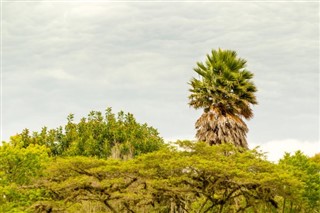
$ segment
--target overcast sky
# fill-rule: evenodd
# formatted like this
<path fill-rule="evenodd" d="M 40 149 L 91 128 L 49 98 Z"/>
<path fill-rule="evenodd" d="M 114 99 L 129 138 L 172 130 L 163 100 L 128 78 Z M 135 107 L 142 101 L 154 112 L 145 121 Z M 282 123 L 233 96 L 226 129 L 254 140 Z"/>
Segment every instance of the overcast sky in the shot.
<path fill-rule="evenodd" d="M 92 110 L 104 111 L 105 107 L 112 107 L 115 113 L 121 110 L 133 113 L 139 122 L 148 124 L 158 129 L 162 137 L 168 140 L 175 139 L 193 139 L 195 133 L 194 124 L 202 112 L 188 107 L 188 81 L 196 74 L 193 70 L 197 61 L 204 61 L 207 53 L 218 48 L 235 50 L 240 57 L 247 60 L 247 68 L 255 74 L 254 81 L 258 89 L 257 96 L 259 104 L 254 107 L 254 118 L 247 122 L 249 128 L 248 141 L 251 146 L 259 144 L 266 148 L 277 149 L 278 144 L 289 149 L 295 144 L 299 148 L 313 153 L 319 151 L 319 3 L 315 2 L 177 2 L 173 3 L 123 2 L 54 2 L 44 1 L 24 2 L 2 2 L 2 135 L 2 140 L 8 140 L 10 136 L 20 132 L 25 128 L 38 132 L 44 126 L 55 128 L 66 123 L 66 118 L 69 113 L 74 113 L 77 120 L 85 116 Z"/>

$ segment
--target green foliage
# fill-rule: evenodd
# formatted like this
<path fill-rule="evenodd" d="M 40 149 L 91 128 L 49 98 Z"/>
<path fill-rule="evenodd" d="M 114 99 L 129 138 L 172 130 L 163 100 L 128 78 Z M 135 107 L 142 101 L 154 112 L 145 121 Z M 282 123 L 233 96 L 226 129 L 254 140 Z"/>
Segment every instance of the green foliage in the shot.
<path fill-rule="evenodd" d="M 82 118 L 78 124 L 73 121 L 74 115 L 70 114 L 67 119 L 67 123 L 64 128 L 60 127 L 56 129 L 48 130 L 45 126 L 40 133 L 36 132 L 30 134 L 28 129 L 23 130 L 22 133 L 12 137 L 10 143 L 18 147 L 25 148 L 33 144 L 43 145 L 50 149 L 51 156 L 75 156 L 79 155 L 86 156 L 95 156 L 101 158 L 113 157 L 116 158 L 131 158 L 140 154 L 151 152 L 160 149 L 163 145 L 163 141 L 156 129 L 145 124 L 139 124 L 135 119 L 133 115 L 129 113 L 119 112 L 117 116 L 112 112 L 111 108 L 107 108 L 104 117 L 101 112 L 94 111 L 90 112 L 87 118 Z"/>
<path fill-rule="evenodd" d="M 5 144 L 0 145 L 0 212 L 22 212 L 21 207 L 30 205 L 31 203 L 36 201 L 40 199 L 45 192 L 45 190 L 36 188 L 29 189 L 26 186 L 43 174 L 42 171 L 49 159 L 48 153 L 49 151 L 45 146 L 35 145 L 31 145 L 26 148 L 22 148 L 14 146 L 10 144 Z M 19 140 L 16 137 L 15 140 Z"/>
<path fill-rule="evenodd" d="M 119 112 L 117 115 L 113 114 L 111 108 L 107 108 L 104 117 L 101 112 L 91 111 L 87 118 L 82 118 L 79 123 L 74 122 L 74 117 L 71 113 L 67 118 L 67 124 L 63 127 L 49 130 L 44 126 L 40 132 L 30 133 L 28 129 L 24 129 L 21 133 L 11 137 L 9 143 L 4 143 L 0 148 L 0 212 L 15 212 L 28 211 L 33 212 L 50 211 L 54 192 L 40 186 L 38 182 L 34 185 L 32 181 L 44 175 L 43 170 L 45 163 L 49 164 L 56 161 L 60 163 L 60 159 L 54 159 L 58 156 L 75 156 L 72 158 L 67 158 L 72 162 L 74 161 L 81 162 L 76 156 L 84 156 L 103 158 L 129 159 L 141 154 L 151 152 L 159 149 L 164 146 L 163 141 L 156 129 L 145 124 L 139 124 L 135 119 L 133 115 L 129 113 Z M 57 179 L 61 175 L 72 175 L 73 170 L 59 170 L 61 174 L 51 173 L 56 175 Z M 54 208 L 59 210 L 60 206 L 65 206 L 63 201 L 54 203 Z M 79 208 L 77 206 L 73 206 L 75 212 L 78 212 Z M 76 167 L 82 168 L 82 165 L 76 164 Z M 87 157 L 85 165 L 90 162 Z M 64 165 L 61 160 L 60 168 Z M 39 201 L 34 205 L 30 205 L 36 201 Z M 102 209 L 100 208 L 89 207 L 93 209 Z M 24 208 L 27 206 L 31 208 Z"/>
<path fill-rule="evenodd" d="M 135 158 L 125 161 L 118 159 L 103 159 L 95 157 L 73 156 L 49 157 L 47 146 L 33 145 L 23 148 L 8 143 L 0 147 L 1 166 L 0 175 L 0 212 L 149 212 L 269 212 L 317 212 L 319 205 L 319 164 L 316 157 L 310 159 L 298 151 L 294 156 L 287 155 L 277 164 L 266 161 L 264 155 L 255 150 L 247 150 L 230 145 L 210 146 L 204 143 L 196 143 L 188 141 L 178 141 L 175 147 L 163 147 L 157 151 L 140 155 Z M 21 140 L 15 136 L 14 141 Z"/>
<path fill-rule="evenodd" d="M 101 159 L 85 157 L 56 158 L 46 170 L 45 175 L 34 184 L 49 193 L 42 197 L 42 201 L 35 202 L 28 208 L 34 211 L 38 208 L 69 212 L 84 212 L 94 208 L 94 212 L 238 212 L 248 212 L 275 211 L 281 209 L 282 200 L 286 199 L 294 202 L 297 198 L 291 195 L 295 189 L 301 189 L 302 185 L 300 181 L 281 167 L 264 160 L 264 156 L 256 151 L 240 150 L 232 145 L 210 146 L 203 143 L 193 143 L 189 141 L 179 141 L 178 143 L 184 151 L 179 151 L 172 147 L 168 147 L 158 151 L 138 156 L 137 158 L 126 161 Z"/>
<path fill-rule="evenodd" d="M 0 147 L 0 184 L 3 185 L 12 183 L 21 184 L 28 184 L 33 177 L 37 176 L 39 172 L 48 158 L 48 154 L 49 150 L 45 146 L 35 145 L 31 145 L 26 148 L 21 148 L 13 146 L 9 144 L 3 144 Z"/>
<path fill-rule="evenodd" d="M 251 79 L 253 78 L 253 74 L 245 69 L 246 65 L 246 60 L 237 57 L 237 53 L 235 51 L 218 49 L 219 50 L 212 50 L 210 55 L 208 54 L 205 63 L 198 62 L 194 71 L 199 75 L 200 79 L 193 78 L 190 82 L 191 87 L 190 92 L 191 92 L 190 99 L 190 105 L 196 108 L 203 108 L 208 110 L 213 105 L 217 107 L 221 110 L 221 113 L 225 113 L 241 115 L 247 118 L 252 117 L 250 106 L 247 104 L 257 104 L 256 98 L 254 94 L 257 90 Z"/>
<path fill-rule="evenodd" d="M 304 186 L 301 190 L 297 192 L 300 196 L 301 199 L 292 207 L 297 211 L 301 209 L 306 209 L 306 212 L 312 212 L 316 210 L 316 209 L 320 210 L 320 164 L 318 160 L 318 156 L 316 154 L 313 158 L 309 158 L 300 151 L 298 151 L 293 155 L 288 154 L 290 153 L 286 153 L 284 157 L 280 160 L 279 165 L 283 167 L 286 171 L 290 173 L 304 184 Z"/>
<path fill-rule="evenodd" d="M 320 163 L 320 153 L 315 154 L 312 158 L 310 158 L 311 161 L 319 165 Z"/>

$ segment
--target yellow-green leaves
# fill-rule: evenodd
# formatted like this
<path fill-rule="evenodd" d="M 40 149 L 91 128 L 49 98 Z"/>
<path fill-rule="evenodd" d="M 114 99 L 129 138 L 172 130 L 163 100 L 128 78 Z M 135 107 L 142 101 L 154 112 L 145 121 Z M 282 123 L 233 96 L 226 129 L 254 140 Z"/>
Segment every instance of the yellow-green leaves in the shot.
<path fill-rule="evenodd" d="M 48 159 L 48 154 L 49 150 L 44 146 L 35 145 L 31 145 L 26 148 L 21 148 L 8 144 L 2 144 L 0 147 L 0 182 L 10 184 L 10 183 L 25 184 L 29 183 L 32 178 L 38 176 L 41 170 Z"/>
<path fill-rule="evenodd" d="M 86 157 L 78 157 L 58 158 L 52 161 L 51 165 L 45 170 L 45 175 L 36 182 L 37 186 L 49 192 L 44 198 L 51 201 L 51 206 L 63 207 L 65 211 L 72 211 L 69 205 L 61 205 L 62 201 L 69 203 L 77 203 L 77 211 L 84 211 L 88 202 L 99 206 L 108 212 L 160 212 L 164 211 L 213 212 L 219 211 L 223 212 L 244 211 L 259 211 L 264 208 L 275 209 L 279 207 L 283 198 L 293 201 L 297 198 L 291 195 L 294 189 L 301 187 L 299 180 L 276 165 L 265 160 L 262 154 L 254 150 L 250 151 L 230 145 L 212 146 L 202 143 L 196 143 L 189 141 L 177 141 L 178 148 L 168 147 L 158 151 L 142 155 L 134 159 L 124 161 L 116 160 L 108 160 Z"/>

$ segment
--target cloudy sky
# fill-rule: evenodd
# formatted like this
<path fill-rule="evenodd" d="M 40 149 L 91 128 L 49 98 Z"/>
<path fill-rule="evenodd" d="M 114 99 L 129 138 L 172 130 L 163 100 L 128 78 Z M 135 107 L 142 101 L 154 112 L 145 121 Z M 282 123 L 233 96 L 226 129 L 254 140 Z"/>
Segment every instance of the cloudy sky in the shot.
<path fill-rule="evenodd" d="M 193 139 L 195 133 L 194 124 L 201 112 L 188 107 L 188 82 L 195 74 L 193 70 L 197 61 L 203 61 L 207 53 L 216 48 L 231 49 L 237 51 L 238 55 L 248 61 L 247 68 L 255 74 L 254 80 L 259 90 L 257 94 L 259 105 L 254 107 L 255 118 L 247 122 L 250 130 L 248 136 L 249 146 L 261 145 L 263 150 L 280 152 L 300 149 L 310 154 L 320 151 L 319 138 L 319 2 L 179 2 L 110 2 L 44 1 L 6 1 L 2 3 L 2 132 L 2 141 L 26 128 L 37 132 L 43 126 L 54 128 L 65 124 L 67 114 L 74 113 L 77 120 L 85 116 L 92 110 L 102 111 L 107 107 L 112 107 L 115 113 L 121 110 L 133 113 L 139 122 L 154 126 L 166 140 L 181 139 Z"/>

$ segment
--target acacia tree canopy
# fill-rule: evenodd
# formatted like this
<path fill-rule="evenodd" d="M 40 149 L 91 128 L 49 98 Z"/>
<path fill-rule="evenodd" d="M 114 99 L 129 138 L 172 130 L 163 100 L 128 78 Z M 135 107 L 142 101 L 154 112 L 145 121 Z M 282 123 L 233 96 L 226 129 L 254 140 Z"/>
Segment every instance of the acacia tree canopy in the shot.
<path fill-rule="evenodd" d="M 259 212 L 268 210 L 281 211 L 284 199 L 293 205 L 287 205 L 287 208 L 307 210 L 307 206 L 300 206 L 301 196 L 300 192 L 304 190 L 304 185 L 299 178 L 287 172 L 286 168 L 272 163 L 265 160 L 263 155 L 256 151 L 240 150 L 234 146 L 224 145 L 211 147 L 203 143 L 196 143 L 188 141 L 179 141 L 180 151 L 172 147 L 168 147 L 158 151 L 138 156 L 137 158 L 125 161 L 121 160 L 109 160 L 86 157 L 79 157 L 56 158 L 44 171 L 44 175 L 29 186 L 49 192 L 37 201 L 31 203 L 27 209 L 34 211 L 41 209 L 50 209 L 54 211 L 79 212 L 86 212 L 89 204 L 97 212 L 203 212 Z"/>

